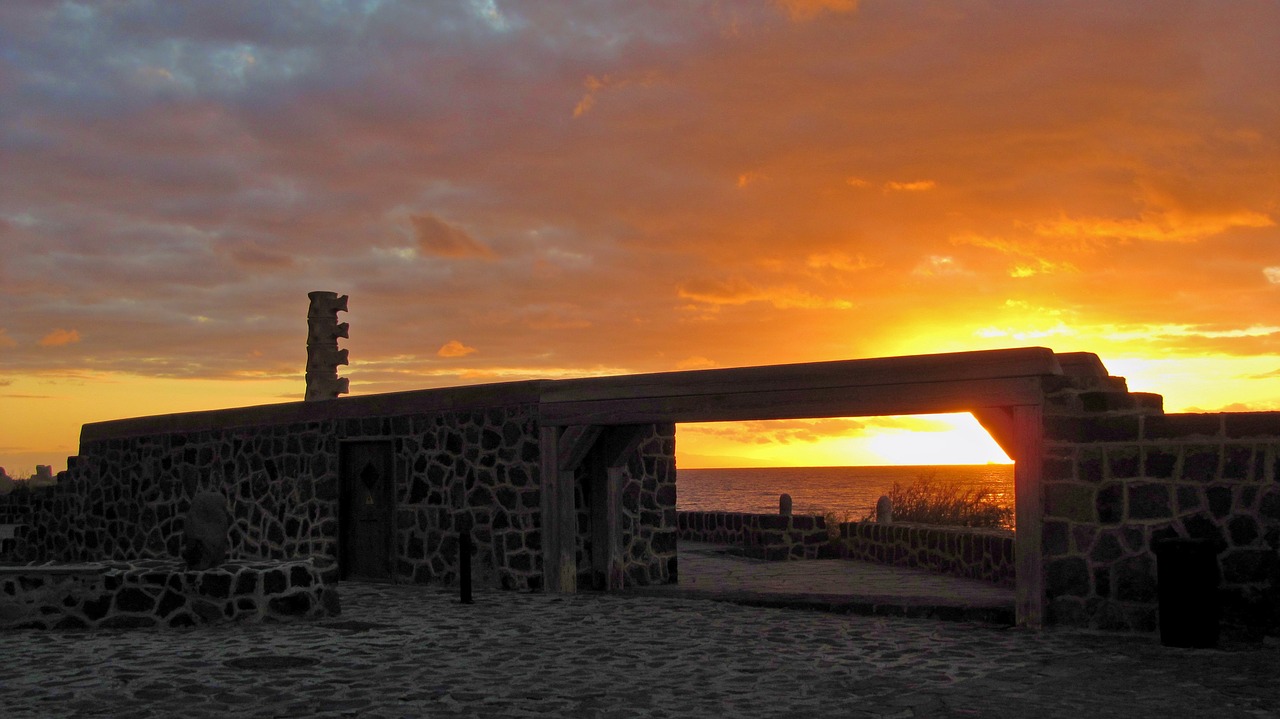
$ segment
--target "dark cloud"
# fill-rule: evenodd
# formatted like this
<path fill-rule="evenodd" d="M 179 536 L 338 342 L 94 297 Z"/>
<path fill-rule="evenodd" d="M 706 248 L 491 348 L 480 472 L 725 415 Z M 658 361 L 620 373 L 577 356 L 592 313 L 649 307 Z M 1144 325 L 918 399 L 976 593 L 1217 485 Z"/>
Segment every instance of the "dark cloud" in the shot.
<path fill-rule="evenodd" d="M 434 215 L 428 213 L 419 215 L 411 215 L 410 220 L 418 247 L 424 254 L 447 258 L 488 257 L 492 255 L 491 251 L 476 240 L 462 228 L 444 221 Z"/>

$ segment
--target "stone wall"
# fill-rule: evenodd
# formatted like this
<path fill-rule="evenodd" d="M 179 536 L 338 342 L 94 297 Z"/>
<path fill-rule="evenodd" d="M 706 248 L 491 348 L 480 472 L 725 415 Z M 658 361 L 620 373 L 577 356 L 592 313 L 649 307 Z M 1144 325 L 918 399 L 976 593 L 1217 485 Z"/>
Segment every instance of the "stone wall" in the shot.
<path fill-rule="evenodd" d="M 772 560 L 828 558 L 836 556 L 834 548 L 830 546 L 830 539 L 824 516 L 739 513 L 728 512 L 688 511 L 678 513 L 679 538 L 690 541 L 740 546 L 746 556 Z"/>
<path fill-rule="evenodd" d="M 1116 414 L 1087 417 L 1047 417 L 1045 423 L 1043 550 L 1048 622 L 1135 631 L 1154 631 L 1157 626 L 1157 569 L 1153 546 L 1159 539 L 1178 536 L 1211 540 L 1218 551 L 1224 624 L 1252 635 L 1280 630 L 1280 413 L 1225 413 L 1217 414 L 1139 415 Z"/>
<path fill-rule="evenodd" d="M 679 539 L 740 547 L 745 555 L 769 560 L 841 558 L 923 569 L 991 582 L 1013 588 L 1015 581 L 1013 532 L 894 523 L 851 522 L 839 524 L 839 540 L 832 543 L 824 516 L 757 514 L 732 512 L 678 511 Z"/>
<path fill-rule="evenodd" d="M 262 563 L 233 561 L 211 570 L 189 571 L 174 560 L 143 560 L 132 563 L 102 563 L 73 565 L 0 568 L 0 628 L 80 629 L 91 628 L 179 627 L 228 621 L 262 622 L 338 615 L 340 610 L 337 594 L 328 582 L 329 568 L 309 560 Z"/>
<path fill-rule="evenodd" d="M 392 442 L 396 483 L 391 569 L 397 580 L 449 584 L 457 581 L 457 524 L 460 514 L 469 514 L 473 543 L 473 583 L 481 588 L 538 589 L 542 584 L 538 383 L 513 383 L 476 389 L 439 390 L 199 413 L 107 423 L 82 437 L 80 456 L 72 458 L 54 486 L 33 490 L 24 498 L 0 498 L 28 527 L 3 559 L 12 562 L 129 561 L 175 557 L 180 553 L 183 517 L 195 492 L 212 489 L 225 495 L 232 516 L 228 557 L 239 560 L 281 560 L 310 557 L 337 562 L 340 445 L 347 440 Z M 658 426 L 625 463 L 623 498 L 625 573 L 631 584 L 675 581 L 674 425 Z M 583 527 L 579 544 L 589 550 L 589 528 Z"/>
<path fill-rule="evenodd" d="M 622 505 L 619 512 L 622 566 L 626 587 L 673 583 L 677 580 L 677 522 L 676 501 L 675 424 L 662 424 L 652 426 L 622 470 L 619 491 Z M 575 506 L 580 530 L 577 539 L 578 587 L 593 588 L 598 580 L 591 571 L 592 542 L 591 483 L 585 478 L 588 470 L 585 466 L 579 469 L 575 487 Z"/>
<path fill-rule="evenodd" d="M 840 557 L 929 570 L 952 575 L 992 582 L 1005 587 L 1014 587 L 1016 578 L 1014 559 L 1014 536 L 1012 532 L 958 527 L 946 527 L 899 523 L 850 522 L 840 524 Z"/>

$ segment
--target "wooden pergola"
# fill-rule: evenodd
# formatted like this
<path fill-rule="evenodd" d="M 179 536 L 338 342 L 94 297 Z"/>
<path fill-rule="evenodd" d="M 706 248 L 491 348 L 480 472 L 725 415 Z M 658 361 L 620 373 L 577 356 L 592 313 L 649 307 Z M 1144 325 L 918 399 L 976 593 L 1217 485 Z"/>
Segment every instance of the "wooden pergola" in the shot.
<path fill-rule="evenodd" d="M 641 426 L 654 424 L 971 412 L 1015 462 L 1016 559 L 1016 614 L 1019 625 L 1038 627 L 1042 625 L 1044 592 L 1041 547 L 1042 520 L 1041 477 L 1045 377 L 1064 373 L 1053 350 L 1037 347 L 1014 349 L 580 379 L 546 383 L 540 402 L 544 577 L 547 591 L 571 593 L 576 591 L 574 482 L 577 470 L 594 448 L 603 459 L 587 472 L 592 486 L 593 570 L 607 577 L 607 588 L 621 588 L 619 489 L 622 466 L 641 438 Z"/>

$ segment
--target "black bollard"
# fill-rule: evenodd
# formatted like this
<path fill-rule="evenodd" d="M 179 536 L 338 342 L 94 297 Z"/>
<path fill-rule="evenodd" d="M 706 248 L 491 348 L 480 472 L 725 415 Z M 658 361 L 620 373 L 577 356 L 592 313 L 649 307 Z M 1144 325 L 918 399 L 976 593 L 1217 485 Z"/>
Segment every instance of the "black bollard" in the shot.
<path fill-rule="evenodd" d="M 471 569 L 471 520 L 470 515 L 465 513 L 458 516 L 459 545 L 459 564 L 460 604 L 472 604 Z"/>

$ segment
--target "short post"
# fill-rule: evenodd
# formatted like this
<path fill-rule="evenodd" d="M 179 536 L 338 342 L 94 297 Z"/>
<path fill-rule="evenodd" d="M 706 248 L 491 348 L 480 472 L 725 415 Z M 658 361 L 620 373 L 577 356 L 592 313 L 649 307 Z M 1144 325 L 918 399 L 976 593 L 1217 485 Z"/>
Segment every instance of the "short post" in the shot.
<path fill-rule="evenodd" d="M 473 604 L 472 596 L 471 563 L 471 516 L 469 512 L 461 512 L 456 515 L 455 522 L 457 526 L 459 535 L 459 566 L 460 604 Z"/>
<path fill-rule="evenodd" d="M 779 498 L 779 515 L 788 516 L 792 514 L 792 507 L 793 503 L 792 498 L 788 493 L 782 493 Z"/>
<path fill-rule="evenodd" d="M 891 523 L 893 520 L 893 506 L 891 498 L 886 495 L 882 495 L 878 500 L 876 506 L 876 522 L 881 523 Z"/>

